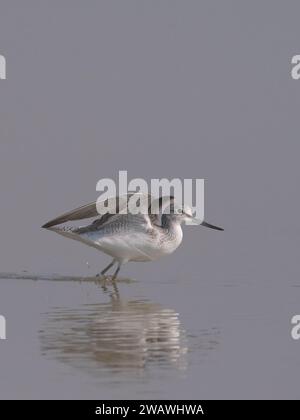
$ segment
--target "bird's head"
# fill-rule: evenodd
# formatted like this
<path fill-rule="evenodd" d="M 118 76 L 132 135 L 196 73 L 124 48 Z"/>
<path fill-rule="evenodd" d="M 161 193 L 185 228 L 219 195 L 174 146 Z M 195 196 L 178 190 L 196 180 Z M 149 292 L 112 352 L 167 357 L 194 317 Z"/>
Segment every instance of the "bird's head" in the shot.
<path fill-rule="evenodd" d="M 181 223 L 189 224 L 193 223 L 200 224 L 197 220 L 193 215 L 192 209 L 187 205 L 176 205 L 176 203 L 174 203 L 174 204 L 170 206 L 169 212 L 169 216 L 170 218 L 178 223 L 183 224 Z"/>
<path fill-rule="evenodd" d="M 194 217 L 191 207 L 185 204 L 183 206 L 175 201 L 174 197 L 169 197 L 169 203 L 164 207 L 163 212 L 166 218 L 176 223 L 182 224 L 182 223 L 190 225 L 201 225 L 208 228 L 216 230 L 223 231 L 223 228 L 213 225 L 208 223 L 203 220 L 198 219 Z"/>
<path fill-rule="evenodd" d="M 172 196 L 168 199 L 170 200 L 166 205 L 162 207 L 162 212 L 164 216 L 165 217 L 171 221 L 181 224 L 183 223 L 188 224 L 200 224 L 201 222 L 196 219 L 193 215 L 193 213 L 191 207 L 187 205 L 183 205 L 176 202 Z"/>

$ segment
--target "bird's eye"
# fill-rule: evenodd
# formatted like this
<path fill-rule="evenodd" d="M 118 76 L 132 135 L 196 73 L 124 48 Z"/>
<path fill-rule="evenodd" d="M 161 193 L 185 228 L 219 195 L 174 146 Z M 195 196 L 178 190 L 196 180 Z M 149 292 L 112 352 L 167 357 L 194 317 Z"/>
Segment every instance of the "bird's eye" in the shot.
<path fill-rule="evenodd" d="M 182 214 L 183 212 L 183 210 L 181 209 L 177 209 L 176 213 L 178 214 Z"/>

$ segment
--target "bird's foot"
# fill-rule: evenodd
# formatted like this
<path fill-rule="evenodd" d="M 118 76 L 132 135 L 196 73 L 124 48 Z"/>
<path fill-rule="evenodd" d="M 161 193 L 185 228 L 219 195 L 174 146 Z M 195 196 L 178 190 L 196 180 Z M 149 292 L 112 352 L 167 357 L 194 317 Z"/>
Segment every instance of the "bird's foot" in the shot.
<path fill-rule="evenodd" d="M 105 275 L 100 273 L 95 276 L 95 277 L 98 281 L 109 282 L 107 283 L 113 282 L 115 281 L 117 276 L 111 275 Z"/>

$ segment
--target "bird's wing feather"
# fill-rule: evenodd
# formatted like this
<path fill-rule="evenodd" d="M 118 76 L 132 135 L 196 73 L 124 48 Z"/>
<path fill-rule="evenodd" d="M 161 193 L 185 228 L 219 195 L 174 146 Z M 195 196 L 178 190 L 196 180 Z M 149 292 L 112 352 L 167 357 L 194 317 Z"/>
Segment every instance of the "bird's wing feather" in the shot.
<path fill-rule="evenodd" d="M 82 234 L 102 231 L 106 233 L 126 232 L 128 229 L 132 232 L 144 232 L 153 227 L 152 222 L 148 214 L 108 214 L 101 217 L 101 218 L 86 226 L 81 227 L 71 230 L 76 234 Z"/>
<path fill-rule="evenodd" d="M 142 200 L 142 206 L 145 206 L 143 213 L 147 213 L 149 206 L 153 199 L 153 198 L 150 194 L 133 193 L 127 194 L 117 197 L 112 197 L 108 199 L 101 202 L 94 202 L 87 204 L 75 209 L 65 213 L 49 221 L 41 227 L 48 228 L 62 224 L 71 221 L 86 219 L 97 217 L 97 218 L 93 223 L 98 227 L 102 225 L 108 221 L 114 216 L 120 213 L 127 207 L 130 198 L 134 195 Z M 116 210 L 116 214 L 108 213 L 103 214 L 98 212 L 98 209 L 102 207 L 105 208 L 109 207 L 114 202 Z M 154 218 L 150 219 L 154 221 Z"/>
<path fill-rule="evenodd" d="M 47 228 L 55 226 L 69 221 L 79 220 L 94 217 L 99 216 L 96 205 L 96 201 L 82 206 L 80 207 L 65 213 L 49 221 L 41 227 L 46 228 Z"/>

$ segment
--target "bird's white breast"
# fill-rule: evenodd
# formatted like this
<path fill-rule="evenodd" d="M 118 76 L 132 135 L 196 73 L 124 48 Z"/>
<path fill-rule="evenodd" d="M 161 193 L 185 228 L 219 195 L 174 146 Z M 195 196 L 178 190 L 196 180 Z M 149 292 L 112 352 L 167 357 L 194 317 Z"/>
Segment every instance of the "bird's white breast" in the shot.
<path fill-rule="evenodd" d="M 180 244 L 183 236 L 181 226 L 179 225 L 174 228 L 171 240 L 164 240 L 159 234 L 154 236 L 147 233 L 135 232 L 121 233 L 117 235 L 113 235 L 99 236 L 97 232 L 91 232 L 87 234 L 90 241 L 94 243 L 94 245 L 104 252 L 122 262 L 131 261 L 150 261 L 158 259 L 165 255 L 172 253 Z"/>

